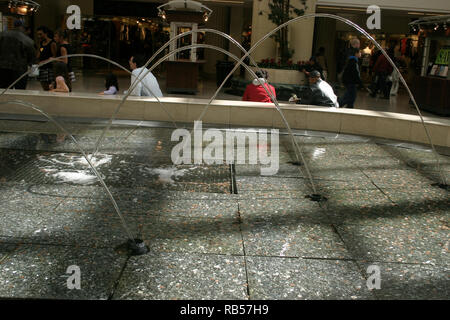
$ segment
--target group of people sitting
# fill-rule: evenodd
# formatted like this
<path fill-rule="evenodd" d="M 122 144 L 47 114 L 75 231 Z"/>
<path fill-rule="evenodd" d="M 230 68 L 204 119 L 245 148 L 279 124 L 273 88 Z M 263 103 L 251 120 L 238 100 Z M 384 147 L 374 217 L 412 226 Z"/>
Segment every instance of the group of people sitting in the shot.
<path fill-rule="evenodd" d="M 163 95 L 158 82 L 155 76 L 150 71 L 145 68 L 146 59 L 144 55 L 140 54 L 136 54 L 129 59 L 129 66 L 132 71 L 131 76 L 131 85 L 135 84 L 134 87 L 129 95 L 138 96 L 163 97 Z M 113 73 L 106 75 L 105 82 L 105 91 L 100 92 L 99 94 L 104 95 L 113 95 L 119 93 L 119 87 L 117 78 Z M 136 82 L 136 78 L 137 79 L 141 80 Z M 125 90 L 125 94 L 129 93 Z"/>
<path fill-rule="evenodd" d="M 39 41 L 35 46 L 33 42 L 24 32 L 23 24 L 19 19 L 15 24 L 16 30 L 0 33 L 0 87 L 6 87 L 25 72 L 28 66 L 37 60 L 39 67 L 39 74 L 38 79 L 45 91 L 71 92 L 74 75 L 69 56 L 72 50 L 68 42 L 66 31 L 60 29 L 53 32 L 44 26 L 37 28 L 37 34 Z M 300 98 L 294 95 L 289 101 L 297 103 L 338 108 L 342 107 L 353 108 L 358 88 L 362 85 L 359 67 L 359 61 L 361 54 L 359 47 L 359 40 L 355 37 L 347 54 L 347 59 L 341 77 L 346 90 L 344 95 L 338 98 L 333 89 L 325 80 L 326 75 L 319 58 L 324 56 L 324 50 L 320 50 L 315 59 L 311 58 L 311 62 L 303 71 L 308 78 L 309 86 L 301 93 Z M 131 70 L 131 84 L 136 83 L 129 94 L 136 96 L 162 97 L 163 95 L 155 76 L 145 68 L 146 58 L 141 54 L 135 54 L 129 60 L 129 66 Z M 257 71 L 255 79 L 246 87 L 242 100 L 249 101 L 272 103 L 276 95 L 275 87 L 268 83 L 268 71 Z M 388 61 L 381 54 L 375 66 L 377 80 L 371 91 L 373 97 L 379 89 L 387 96 L 387 91 L 384 85 L 387 75 L 393 70 Z M 120 92 L 117 77 L 110 73 L 105 80 L 105 90 L 99 93 L 105 95 L 111 95 Z M 16 83 L 15 89 L 26 89 L 26 76 L 20 82 Z"/>
<path fill-rule="evenodd" d="M 308 105 L 313 105 L 338 108 L 341 107 L 353 108 L 356 98 L 358 88 L 362 86 L 361 75 L 359 65 L 359 60 L 361 57 L 361 52 L 359 48 L 359 40 L 352 43 L 352 46 L 348 49 L 346 62 L 342 72 L 339 77 L 345 88 L 345 92 L 343 96 L 339 97 L 336 95 L 331 85 L 323 79 L 325 75 L 323 71 L 310 68 L 306 68 L 303 71 L 308 78 L 309 86 L 301 92 L 301 98 L 294 94 L 289 101 Z M 273 102 L 271 97 L 276 97 L 275 88 L 267 83 L 268 75 L 266 71 L 256 72 L 257 78 L 252 83 L 247 86 L 242 99 L 244 101 L 267 102 Z M 313 64 L 307 66 L 311 67 Z"/>
<path fill-rule="evenodd" d="M 303 93 L 302 97 L 300 98 L 295 95 L 288 101 L 292 102 L 313 105 L 332 107 L 339 107 L 338 98 L 334 93 L 333 89 L 326 81 L 322 80 L 320 72 L 316 70 L 313 70 L 308 73 L 309 87 Z M 243 101 L 265 102 L 271 103 L 273 102 L 272 98 L 276 98 L 276 92 L 274 87 L 267 82 L 268 74 L 264 69 L 260 71 L 256 71 L 257 78 L 252 81 L 252 83 L 248 84 L 242 98 Z"/>

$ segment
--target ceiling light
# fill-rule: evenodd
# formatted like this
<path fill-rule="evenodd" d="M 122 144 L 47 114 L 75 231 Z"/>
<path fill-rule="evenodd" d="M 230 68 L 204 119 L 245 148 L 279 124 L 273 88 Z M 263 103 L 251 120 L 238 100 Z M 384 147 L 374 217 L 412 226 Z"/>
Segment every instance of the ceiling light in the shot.
<path fill-rule="evenodd" d="M 34 1 L 30 0 L 10 0 L 8 4 L 8 8 L 9 8 L 11 13 L 21 15 L 25 15 L 33 13 L 38 11 L 40 5 Z"/>

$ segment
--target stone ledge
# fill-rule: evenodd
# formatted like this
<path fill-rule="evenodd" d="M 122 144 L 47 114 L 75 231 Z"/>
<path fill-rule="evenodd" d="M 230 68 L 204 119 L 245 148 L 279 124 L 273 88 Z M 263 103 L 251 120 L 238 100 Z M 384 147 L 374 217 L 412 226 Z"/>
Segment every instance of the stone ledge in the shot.
<path fill-rule="evenodd" d="M 292 129 L 303 129 L 362 135 L 420 143 L 428 143 L 427 137 L 419 116 L 395 113 L 355 109 L 338 109 L 304 105 L 280 104 L 286 119 Z M 67 94 L 60 93 L 20 90 L 13 90 L 0 97 L 0 101 L 19 100 L 30 102 L 40 107 L 46 112 L 54 116 L 104 118 L 110 118 L 124 95 L 108 96 L 103 96 L 95 94 L 71 93 Z M 284 122 L 273 104 L 227 100 L 214 100 L 211 105 L 203 120 L 206 123 L 228 125 L 238 125 L 285 128 Z M 171 121 L 169 116 L 161 107 L 156 98 L 140 97 L 128 97 L 118 114 L 116 119 L 167 121 Z M 159 99 L 175 121 L 184 122 L 191 122 L 197 119 L 210 100 L 205 99 L 166 97 Z M 450 120 L 443 118 L 423 117 L 434 145 L 450 147 Z M 17 105 L 0 105 L 0 113 L 37 114 L 35 110 L 25 108 Z"/>

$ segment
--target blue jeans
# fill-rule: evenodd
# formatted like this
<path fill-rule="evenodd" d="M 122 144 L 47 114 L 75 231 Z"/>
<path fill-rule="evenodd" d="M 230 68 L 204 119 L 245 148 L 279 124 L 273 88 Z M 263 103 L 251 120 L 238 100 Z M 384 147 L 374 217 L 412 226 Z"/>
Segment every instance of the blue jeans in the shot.
<path fill-rule="evenodd" d="M 344 84 L 346 89 L 346 91 L 343 97 L 338 101 L 340 107 L 344 107 L 346 104 L 348 108 L 353 108 L 355 100 L 356 100 L 357 88 L 356 84 Z"/>

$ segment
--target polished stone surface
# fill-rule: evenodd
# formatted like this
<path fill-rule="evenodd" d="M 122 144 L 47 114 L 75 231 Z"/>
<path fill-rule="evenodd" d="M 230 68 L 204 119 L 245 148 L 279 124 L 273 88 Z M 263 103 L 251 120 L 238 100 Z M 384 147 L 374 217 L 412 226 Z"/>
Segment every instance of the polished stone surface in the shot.
<path fill-rule="evenodd" d="M 435 156 L 421 145 L 397 146 L 388 140 L 383 143 L 369 138 L 304 131 L 295 137 L 306 163 L 294 164 L 296 157 L 289 137 L 280 134 L 279 170 L 273 175 L 261 175 L 262 164 L 238 164 L 233 167 L 224 162 L 217 164 L 173 164 L 170 151 L 178 143 L 169 141 L 173 130 L 169 127 L 145 126 L 137 122 L 113 125 L 107 133 L 98 153 L 90 159 L 114 198 L 122 216 L 117 213 L 110 197 L 79 151 L 79 146 L 90 154 L 105 125 L 93 122 L 64 122 L 79 144 L 70 139 L 56 141 L 58 130 L 49 122 L 0 119 L 0 298 L 101 299 L 232 299 L 239 300 L 270 299 L 279 300 L 316 299 L 448 299 L 450 290 L 448 278 L 450 263 L 448 256 L 450 217 L 450 199 L 448 191 L 432 185 L 440 179 Z M 128 256 L 123 244 L 128 240 L 127 232 L 145 242 L 151 252 L 142 256 Z M 69 289 L 67 267 L 79 265 L 81 273 L 81 290 Z M 380 267 L 381 289 L 368 289 L 368 266 Z M 439 154 L 443 177 L 450 177 L 450 157 Z M 327 201 L 313 202 L 308 196 L 315 192 L 327 197 Z"/>

